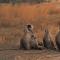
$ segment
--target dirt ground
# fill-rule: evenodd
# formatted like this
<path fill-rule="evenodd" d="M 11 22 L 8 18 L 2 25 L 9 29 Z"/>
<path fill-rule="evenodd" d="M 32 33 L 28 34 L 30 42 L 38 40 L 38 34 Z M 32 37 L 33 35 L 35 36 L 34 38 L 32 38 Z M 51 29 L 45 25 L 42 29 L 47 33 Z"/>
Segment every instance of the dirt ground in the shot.
<path fill-rule="evenodd" d="M 60 60 L 60 52 L 52 51 L 48 50 L 50 51 L 46 50 L 41 50 L 43 51 L 35 50 L 28 50 L 30 51 L 26 50 L 27 51 L 21 50 L 2 50 L 4 51 L 0 51 L 0 60 Z"/>

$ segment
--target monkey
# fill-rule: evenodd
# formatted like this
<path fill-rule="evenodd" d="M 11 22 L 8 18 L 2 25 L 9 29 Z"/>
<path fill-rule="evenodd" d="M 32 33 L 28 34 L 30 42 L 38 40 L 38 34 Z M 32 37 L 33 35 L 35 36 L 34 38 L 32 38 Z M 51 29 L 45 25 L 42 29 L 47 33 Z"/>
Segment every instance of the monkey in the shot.
<path fill-rule="evenodd" d="M 37 49 L 38 48 L 38 44 L 35 36 L 33 32 L 33 26 L 29 24 L 25 26 L 24 36 L 23 37 L 20 42 L 20 48 L 22 48 L 28 50 L 33 49 Z"/>
<path fill-rule="evenodd" d="M 48 29 L 45 29 L 45 33 L 43 39 L 43 44 L 46 49 L 51 49 L 51 50 L 55 49 L 54 43 L 53 42 L 49 34 L 49 33 Z"/>
<path fill-rule="evenodd" d="M 56 36 L 55 39 L 58 50 L 60 50 L 60 31 L 59 31 Z"/>

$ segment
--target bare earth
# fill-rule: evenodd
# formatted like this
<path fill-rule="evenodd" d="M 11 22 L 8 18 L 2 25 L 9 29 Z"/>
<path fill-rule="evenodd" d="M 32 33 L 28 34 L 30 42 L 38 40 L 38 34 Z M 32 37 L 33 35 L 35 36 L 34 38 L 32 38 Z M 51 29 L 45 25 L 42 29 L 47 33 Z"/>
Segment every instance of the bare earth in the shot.
<path fill-rule="evenodd" d="M 30 51 L 24 50 L 26 51 L 20 50 L 3 50 L 1 51 L 0 52 L 0 60 L 60 60 L 60 52 L 52 51 L 48 50 L 50 51 L 46 50 L 41 50 L 43 51 L 37 50 L 28 50 Z"/>

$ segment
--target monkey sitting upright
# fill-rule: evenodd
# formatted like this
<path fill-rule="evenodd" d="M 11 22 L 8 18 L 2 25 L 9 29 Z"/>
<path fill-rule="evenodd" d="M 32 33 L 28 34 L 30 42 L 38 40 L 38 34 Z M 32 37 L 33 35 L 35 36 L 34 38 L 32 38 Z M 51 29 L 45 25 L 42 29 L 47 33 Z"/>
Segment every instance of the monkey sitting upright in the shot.
<path fill-rule="evenodd" d="M 30 49 L 37 49 L 38 47 L 38 43 L 35 36 L 33 32 L 33 26 L 28 24 L 28 25 L 25 26 L 24 35 L 20 42 L 20 48 L 23 49 L 29 50 Z"/>
<path fill-rule="evenodd" d="M 52 41 L 50 36 L 49 33 L 48 29 L 45 29 L 45 34 L 43 38 L 43 43 L 45 48 L 54 50 L 55 48 L 53 41 Z"/>

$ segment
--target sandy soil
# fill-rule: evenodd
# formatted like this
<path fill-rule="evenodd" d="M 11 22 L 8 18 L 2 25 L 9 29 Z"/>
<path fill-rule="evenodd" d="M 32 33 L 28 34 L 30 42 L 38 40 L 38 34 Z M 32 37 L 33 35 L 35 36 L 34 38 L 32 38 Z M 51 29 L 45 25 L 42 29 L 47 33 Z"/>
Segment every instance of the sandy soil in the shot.
<path fill-rule="evenodd" d="M 25 51 L 21 50 L 2 50 L 4 51 L 0 51 L 0 60 L 60 60 L 60 52 L 53 51 L 43 50 L 42 51 L 36 50 Z"/>

